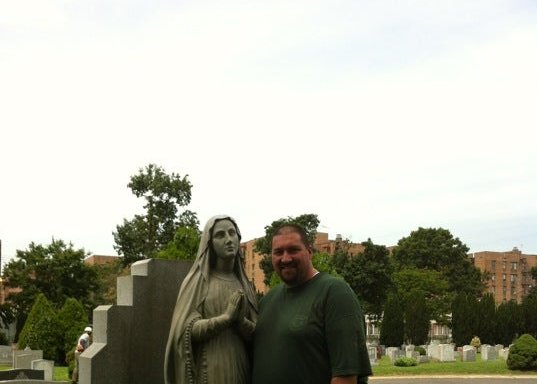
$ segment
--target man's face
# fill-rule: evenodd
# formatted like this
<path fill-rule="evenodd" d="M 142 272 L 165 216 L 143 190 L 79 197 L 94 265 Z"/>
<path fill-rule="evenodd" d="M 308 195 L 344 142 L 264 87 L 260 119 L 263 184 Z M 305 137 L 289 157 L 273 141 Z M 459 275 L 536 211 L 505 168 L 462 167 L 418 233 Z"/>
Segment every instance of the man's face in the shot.
<path fill-rule="evenodd" d="M 297 286 L 309 280 L 314 275 L 314 270 L 311 262 L 312 258 L 312 252 L 303 243 L 298 233 L 293 232 L 280 234 L 273 237 L 272 244 L 272 264 L 275 271 L 285 284 L 289 286 Z"/>
<path fill-rule="evenodd" d="M 237 231 L 233 223 L 228 220 L 220 220 L 214 226 L 212 234 L 212 247 L 217 257 L 225 259 L 230 258 L 234 258 L 238 251 L 239 245 L 239 240 Z"/>

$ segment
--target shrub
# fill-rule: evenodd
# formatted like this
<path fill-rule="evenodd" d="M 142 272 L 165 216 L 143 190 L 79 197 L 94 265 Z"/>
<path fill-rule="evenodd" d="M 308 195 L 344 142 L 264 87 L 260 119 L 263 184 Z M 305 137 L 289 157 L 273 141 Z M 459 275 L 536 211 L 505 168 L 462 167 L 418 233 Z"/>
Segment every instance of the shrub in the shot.
<path fill-rule="evenodd" d="M 424 348 L 420 346 L 416 346 L 414 350 L 414 351 L 419 352 L 420 355 L 422 356 L 426 355 L 426 351 L 425 348 Z"/>
<path fill-rule="evenodd" d="M 477 349 L 481 346 L 481 342 L 479 337 L 475 336 L 474 336 L 470 342 L 470 345 Z"/>
<path fill-rule="evenodd" d="M 512 370 L 537 370 L 537 340 L 532 336 L 528 334 L 524 334 L 515 341 L 514 345 L 510 348 L 507 363 L 508 368 Z"/>
<path fill-rule="evenodd" d="M 395 366 L 404 367 L 416 366 L 418 364 L 417 363 L 416 359 L 412 358 L 405 357 L 401 357 L 397 359 L 396 359 L 394 363 Z"/>
<path fill-rule="evenodd" d="M 56 312 L 44 294 L 40 293 L 37 297 L 34 303 L 18 339 L 18 348 L 23 349 L 27 346 L 34 350 L 43 350 L 43 358 L 58 361 L 58 348 L 61 343 L 61 339 L 60 328 Z"/>

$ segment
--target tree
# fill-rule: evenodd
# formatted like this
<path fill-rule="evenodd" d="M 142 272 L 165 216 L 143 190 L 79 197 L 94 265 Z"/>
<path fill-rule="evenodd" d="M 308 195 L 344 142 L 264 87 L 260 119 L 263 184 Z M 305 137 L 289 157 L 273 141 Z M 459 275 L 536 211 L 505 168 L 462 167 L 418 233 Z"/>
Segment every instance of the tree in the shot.
<path fill-rule="evenodd" d="M 411 267 L 439 271 L 446 277 L 449 284 L 449 291 L 457 293 L 462 292 L 480 296 L 484 287 L 481 278 L 481 273 L 471 262 L 467 255 L 469 248 L 458 239 L 453 237 L 448 230 L 440 228 L 419 228 L 418 230 L 411 232 L 410 236 L 400 239 L 392 254 L 400 269 Z"/>
<path fill-rule="evenodd" d="M 182 226 L 197 228 L 199 224 L 196 214 L 188 209 L 179 214 L 179 207 L 185 207 L 190 203 L 192 186 L 187 175 L 183 177 L 174 173 L 167 175 L 164 169 L 154 164 L 150 164 L 144 169 L 140 169 L 138 174 L 131 177 L 128 186 L 136 197 L 146 199 L 143 207 L 146 211 L 144 215 L 135 215 L 131 221 L 124 219 L 123 225 L 118 225 L 113 233 L 115 243 L 114 247 L 119 254 L 123 256 L 123 265 L 128 265 L 137 260 L 155 257 L 157 253 L 173 241 L 177 229 Z"/>
<path fill-rule="evenodd" d="M 522 308 L 514 301 L 508 301 L 500 304 L 497 309 L 497 322 L 496 324 L 497 328 L 496 332 L 497 338 L 496 342 L 505 345 L 511 344 L 516 338 L 518 334 L 520 334 L 523 327 L 523 315 Z"/>
<path fill-rule="evenodd" d="M 51 244 L 46 246 L 30 243 L 28 249 L 23 251 L 17 250 L 16 257 L 7 264 L 4 270 L 7 287 L 20 288 L 19 292 L 11 293 L 9 297 L 17 319 L 17 332 L 20 330 L 38 294 L 44 293 L 54 308 L 60 308 L 68 297 L 72 297 L 82 302 L 88 313 L 95 307 L 92 293 L 98 290 L 97 275 L 95 269 L 84 264 L 83 260 L 86 255 L 84 249 L 75 249 L 72 243 L 68 245 L 61 240 L 53 240 Z"/>
<path fill-rule="evenodd" d="M 404 313 L 402 308 L 400 299 L 393 293 L 388 295 L 387 300 L 385 304 L 383 316 L 380 328 L 380 344 L 387 346 L 398 347 L 402 345 L 404 341 Z"/>
<path fill-rule="evenodd" d="M 417 345 L 425 344 L 428 338 L 428 334 L 430 325 L 430 316 L 427 309 L 424 292 L 416 289 L 415 289 L 410 292 L 408 301 L 405 304 L 405 333 L 406 337 L 410 343 Z"/>
<path fill-rule="evenodd" d="M 65 361 L 65 357 L 69 351 L 75 348 L 78 338 L 89 323 L 87 314 L 82 304 L 77 300 L 73 298 L 68 298 L 58 313 L 58 320 L 62 337 L 62 344 L 59 350 L 59 361 Z"/>
<path fill-rule="evenodd" d="M 193 260 L 195 259 L 200 240 L 200 236 L 201 234 L 198 228 L 194 228 L 185 226 L 181 226 L 177 230 L 172 241 L 163 249 L 158 252 L 156 258 L 179 260 Z"/>
<path fill-rule="evenodd" d="M 254 251 L 261 254 L 262 258 L 259 264 L 265 275 L 264 283 L 269 286 L 270 286 L 273 273 L 273 269 L 271 259 L 271 254 L 272 246 L 271 241 L 274 231 L 283 224 L 297 224 L 303 227 L 309 239 L 311 244 L 314 244 L 319 223 L 320 222 L 316 214 L 303 214 L 299 216 L 293 217 L 281 218 L 272 222 L 271 224 L 265 227 L 265 236 L 256 240 L 254 247 Z"/>
<path fill-rule="evenodd" d="M 524 316 L 524 332 L 534 336 L 537 337 L 537 294 L 531 294 L 524 297 L 522 304 Z"/>
<path fill-rule="evenodd" d="M 18 348 L 23 349 L 27 346 L 35 350 L 43 350 L 43 358 L 59 362 L 58 355 L 58 350 L 61 343 L 61 339 L 60 326 L 56 312 L 44 294 L 38 294 L 18 339 Z"/>
<path fill-rule="evenodd" d="M 446 278 L 439 271 L 407 267 L 407 268 L 396 271 L 393 275 L 393 281 L 396 289 L 406 306 L 411 299 L 411 292 L 414 290 L 419 290 L 425 295 L 426 299 L 427 312 L 430 314 L 431 318 L 442 324 L 447 324 L 449 321 L 447 317 L 451 309 L 451 303 L 453 299 L 453 293 L 449 292 L 449 284 Z"/>
<path fill-rule="evenodd" d="M 335 264 L 339 264 L 338 272 L 348 283 L 364 306 L 364 312 L 377 318 L 381 317 L 383 307 L 386 301 L 388 291 L 392 285 L 392 266 L 389 257 L 389 252 L 385 246 L 374 244 L 369 238 L 368 241 L 360 243 L 364 246 L 364 251 L 352 257 L 347 257 L 346 262 L 342 263 L 340 259 L 335 259 Z"/>
<path fill-rule="evenodd" d="M 475 322 L 477 325 L 477 330 L 475 333 L 479 336 L 482 343 L 485 344 L 493 344 L 496 340 L 496 306 L 494 298 L 492 294 L 488 293 L 483 296 L 475 308 L 477 309 L 477 319 Z"/>
<path fill-rule="evenodd" d="M 475 320 L 477 317 L 475 309 L 470 306 L 466 293 L 460 292 L 455 298 L 452 304 L 452 336 L 454 343 L 458 346 L 467 345 L 475 334 L 474 328 L 475 326 Z"/>

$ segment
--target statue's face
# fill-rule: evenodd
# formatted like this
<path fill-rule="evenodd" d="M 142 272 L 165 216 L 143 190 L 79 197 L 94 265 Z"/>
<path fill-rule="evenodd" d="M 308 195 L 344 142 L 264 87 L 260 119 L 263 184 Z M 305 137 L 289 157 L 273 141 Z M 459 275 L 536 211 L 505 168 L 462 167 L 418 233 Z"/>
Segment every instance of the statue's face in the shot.
<path fill-rule="evenodd" d="M 233 223 L 229 220 L 220 220 L 214 226 L 212 234 L 212 243 L 213 249 L 217 257 L 226 259 L 230 258 L 234 258 L 238 251 L 239 247 L 239 239 L 237 231 Z"/>

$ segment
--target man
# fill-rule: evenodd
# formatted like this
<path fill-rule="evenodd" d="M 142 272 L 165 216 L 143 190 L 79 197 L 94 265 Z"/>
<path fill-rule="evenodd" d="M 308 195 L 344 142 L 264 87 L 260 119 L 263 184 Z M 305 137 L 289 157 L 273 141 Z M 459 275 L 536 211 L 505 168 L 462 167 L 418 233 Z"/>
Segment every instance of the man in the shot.
<path fill-rule="evenodd" d="M 75 355 L 75 367 L 72 376 L 72 382 L 74 383 L 78 382 L 79 368 L 79 358 L 80 354 L 90 346 L 92 342 L 92 328 L 88 326 L 84 329 L 84 333 L 80 336 L 77 342 L 74 355 Z"/>
<path fill-rule="evenodd" d="M 367 377 L 372 374 L 365 341 L 362 312 L 355 295 L 346 283 L 327 274 L 316 271 L 312 264 L 313 249 L 304 230 L 299 225 L 285 224 L 275 230 L 272 240 L 272 263 L 274 270 L 284 283 L 270 290 L 260 302 L 260 311 L 254 335 L 254 351 L 253 384 L 346 384 L 367 383 Z"/>

